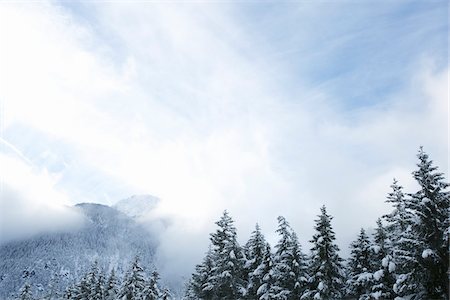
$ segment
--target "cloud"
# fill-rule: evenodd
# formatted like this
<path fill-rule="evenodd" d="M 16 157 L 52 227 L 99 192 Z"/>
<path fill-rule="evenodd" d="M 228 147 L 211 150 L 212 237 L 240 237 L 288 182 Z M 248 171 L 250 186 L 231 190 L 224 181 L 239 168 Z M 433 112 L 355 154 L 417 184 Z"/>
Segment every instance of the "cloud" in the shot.
<path fill-rule="evenodd" d="M 79 228 L 82 224 L 82 219 L 80 215 L 69 207 L 70 203 L 68 196 L 54 188 L 55 179 L 44 170 L 40 171 L 33 170 L 31 166 L 18 159 L 2 153 L 0 155 L 0 169 L 9 171 L 1 173 L 0 207 L 1 205 L 0 232 L 0 242 L 7 242 L 15 239 L 26 238 L 36 234 L 52 231 L 57 232 Z"/>
<path fill-rule="evenodd" d="M 284 6 L 273 14 L 246 14 L 247 7 L 226 3 L 216 5 L 202 4 L 114 3 L 67 5 L 33 3 L 0 6 L 0 41 L 3 45 L 0 60 L 0 96 L 4 110 L 2 137 L 22 152 L 33 165 L 31 169 L 23 162 L 4 157 L 5 164 L 27 175 L 13 177 L 5 190 L 10 199 L 21 199 L 13 212 L 31 214 L 25 207 L 36 202 L 45 207 L 62 202 L 98 202 L 109 204 L 133 194 L 150 193 L 162 199 L 158 214 L 175 220 L 162 237 L 160 252 L 162 269 L 173 279 L 175 274 L 187 275 L 207 248 L 208 236 L 223 209 L 228 209 L 236 221 L 242 243 L 247 238 L 255 223 L 259 222 L 271 242 L 276 242 L 275 228 L 277 215 L 285 215 L 298 233 L 304 248 L 308 249 L 314 219 L 323 203 L 329 208 L 343 252 L 360 227 L 370 227 L 388 208 L 383 202 L 393 176 L 409 188 L 415 188 L 409 173 L 414 169 L 416 149 L 423 144 L 446 174 L 448 132 L 437 128 L 448 128 L 448 70 L 442 70 L 440 53 L 433 53 L 424 42 L 414 53 L 408 52 L 408 60 L 398 60 L 395 54 L 413 50 L 408 45 L 424 37 L 410 28 L 417 22 L 432 33 L 437 26 L 429 23 L 437 9 L 406 16 L 407 26 L 391 31 L 390 8 L 383 6 L 381 10 L 360 9 L 355 19 L 344 18 L 346 7 L 322 11 L 323 6 Z M 393 42 L 391 47 L 382 43 L 383 32 L 393 37 L 401 34 L 407 42 Z M 375 26 L 352 31 L 356 27 L 362 26 L 367 18 L 376 21 Z M 402 83 L 392 89 L 386 88 L 393 75 Z M 378 67 L 380 61 L 397 62 L 396 68 Z M 36 177 L 45 190 L 26 185 Z M 348 77 L 342 69 L 350 66 L 350 61 L 356 66 Z M 355 212 L 350 224 L 348 216 L 350 207 Z M 287 20 L 280 18 L 286 10 L 290 10 Z M 375 35 L 365 40 L 366 30 Z M 372 83 L 383 90 L 369 88 Z M 433 39 L 430 48 L 440 43 Z M 305 26 L 296 30 L 298 21 Z M 356 45 L 358 56 L 352 59 Z M 367 96 L 371 101 L 356 100 Z M 18 224 L 10 218 L 5 223 Z M 189 249 L 180 254 L 179 249 Z"/>

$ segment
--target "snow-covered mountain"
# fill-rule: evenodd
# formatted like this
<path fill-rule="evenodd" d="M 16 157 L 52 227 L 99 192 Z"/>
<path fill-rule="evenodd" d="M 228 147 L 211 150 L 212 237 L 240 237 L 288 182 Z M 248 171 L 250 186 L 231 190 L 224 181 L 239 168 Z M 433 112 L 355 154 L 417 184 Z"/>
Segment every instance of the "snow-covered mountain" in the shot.
<path fill-rule="evenodd" d="M 119 275 L 125 271 L 133 257 L 139 255 L 143 266 L 147 268 L 153 268 L 154 255 L 157 244 L 157 237 L 129 215 L 137 216 L 136 212 L 140 211 L 148 213 L 156 204 L 156 197 L 138 196 L 119 202 L 116 208 L 98 204 L 85 203 L 76 205 L 73 209 L 77 210 L 85 216 L 85 223 L 82 229 L 72 232 L 42 234 L 26 240 L 10 242 L 0 246 L 0 299 L 11 299 L 11 294 L 18 291 L 25 281 L 29 282 L 39 291 L 39 287 L 47 289 L 48 284 L 53 284 L 62 288 L 73 282 L 90 267 L 93 262 L 97 261 L 102 268 L 108 270 L 114 267 L 118 271 Z M 121 211 L 126 211 L 128 215 Z"/>
<path fill-rule="evenodd" d="M 159 198 L 149 195 L 134 195 L 129 198 L 121 200 L 112 207 L 132 218 L 139 218 L 144 217 L 149 214 L 155 209 L 159 202 Z"/>

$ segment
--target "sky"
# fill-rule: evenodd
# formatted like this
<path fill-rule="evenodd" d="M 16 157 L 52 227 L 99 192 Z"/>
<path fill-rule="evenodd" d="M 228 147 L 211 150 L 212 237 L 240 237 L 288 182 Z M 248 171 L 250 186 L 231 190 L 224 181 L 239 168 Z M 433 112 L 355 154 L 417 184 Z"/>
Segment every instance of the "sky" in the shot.
<path fill-rule="evenodd" d="M 207 249 L 209 233 L 225 208 L 235 220 L 240 240 L 244 244 L 257 221 L 271 243 L 276 242 L 276 216 L 284 215 L 297 233 L 305 251 L 309 250 L 314 220 L 324 204 L 332 216 L 338 242 L 344 255 L 361 227 L 372 228 L 378 217 L 390 210 L 384 199 L 395 176 L 410 193 L 416 188 L 411 173 L 415 168 L 417 150 L 421 144 L 448 179 L 449 101 L 448 54 L 448 1 L 390 1 L 289 1 L 285 2 L 223 1 L 162 2 L 158 1 L 49 1 L 0 2 L 0 147 L 1 207 L 0 230 L 3 241 L 26 237 L 42 231 L 79 226 L 79 217 L 66 207 L 83 201 L 109 205 L 135 194 L 150 194 L 161 199 L 157 214 L 174 220 L 163 234 L 159 253 L 165 274 L 188 274 Z"/>

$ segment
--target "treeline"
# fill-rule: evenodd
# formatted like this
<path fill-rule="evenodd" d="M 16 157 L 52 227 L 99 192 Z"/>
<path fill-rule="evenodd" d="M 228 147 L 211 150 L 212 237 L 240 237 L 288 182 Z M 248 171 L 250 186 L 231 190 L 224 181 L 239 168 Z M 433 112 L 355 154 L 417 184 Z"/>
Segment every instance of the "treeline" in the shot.
<path fill-rule="evenodd" d="M 305 255 L 301 248 L 296 234 L 284 217 L 278 217 L 278 228 L 279 240 L 273 249 L 265 239 L 258 225 L 245 245 L 241 247 L 237 241 L 237 234 L 231 216 L 225 211 L 217 223 L 218 229 L 210 235 L 211 244 L 202 263 L 196 266 L 195 271 L 186 286 L 185 299 L 257 299 L 261 300 L 320 299 L 402 299 L 448 299 L 449 237 L 449 185 L 421 147 L 418 154 L 417 170 L 411 173 L 421 188 L 414 193 L 405 193 L 402 186 L 394 179 L 392 190 L 387 196 L 386 201 L 392 205 L 393 211 L 377 219 L 375 233 L 370 238 L 365 230 L 361 229 L 357 238 L 350 246 L 351 252 L 350 258 L 345 262 L 339 255 L 339 249 L 335 242 L 335 234 L 331 225 L 332 218 L 323 206 L 319 215 L 315 222 L 315 233 L 310 241 L 312 245 L 309 255 Z"/>
<path fill-rule="evenodd" d="M 149 276 L 144 270 L 140 264 L 137 256 L 121 281 L 113 268 L 107 276 L 99 267 L 97 262 L 94 263 L 89 271 L 81 277 L 78 282 L 68 287 L 64 293 L 60 294 L 54 287 L 56 282 L 52 281 L 45 296 L 40 298 L 34 298 L 31 285 L 27 283 L 22 287 L 16 299 L 25 300 L 34 300 L 38 299 L 47 300 L 59 299 L 76 300 L 168 300 L 173 298 L 170 292 L 167 288 L 161 288 L 159 281 L 159 275 L 157 271 L 153 271 Z"/>

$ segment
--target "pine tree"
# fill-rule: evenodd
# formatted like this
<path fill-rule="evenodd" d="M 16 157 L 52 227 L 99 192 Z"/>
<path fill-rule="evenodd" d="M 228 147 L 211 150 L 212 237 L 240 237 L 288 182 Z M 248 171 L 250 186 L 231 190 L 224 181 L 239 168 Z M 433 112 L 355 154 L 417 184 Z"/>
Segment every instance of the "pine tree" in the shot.
<path fill-rule="evenodd" d="M 130 268 L 122 285 L 121 290 L 119 294 L 119 299 L 128 300 L 134 300 L 139 298 L 145 286 L 145 280 L 143 268 L 140 265 L 139 261 L 139 257 L 136 257 L 133 262 Z"/>
<path fill-rule="evenodd" d="M 382 223 L 381 219 L 377 219 L 377 226 L 374 235 L 374 244 L 372 248 L 372 255 L 374 275 L 373 273 L 374 281 L 372 288 L 372 296 L 376 299 L 394 299 L 394 293 L 392 288 L 395 282 L 395 274 L 396 266 L 393 255 L 392 243 L 388 240 L 388 234 Z"/>
<path fill-rule="evenodd" d="M 404 237 L 408 243 L 402 243 L 404 266 L 409 265 L 409 271 L 400 274 L 396 284 L 396 290 L 401 294 L 405 292 L 414 294 L 418 297 L 433 299 L 443 298 L 448 300 L 448 282 L 447 273 L 449 266 L 448 257 L 449 241 L 448 236 L 449 220 L 448 213 L 450 194 L 448 190 L 449 184 L 445 182 L 443 174 L 437 171 L 438 168 L 434 166 L 428 155 L 420 148 L 418 155 L 418 169 L 412 173 L 420 187 L 419 191 L 410 195 L 410 200 L 407 207 L 411 209 L 416 217 L 409 230 L 410 236 Z"/>
<path fill-rule="evenodd" d="M 34 300 L 31 288 L 31 286 L 27 281 L 21 289 L 20 288 L 19 294 L 17 298 L 19 300 Z"/>
<path fill-rule="evenodd" d="M 407 210 L 406 205 L 407 207 L 405 195 L 403 192 L 403 186 L 399 185 L 397 180 L 394 178 L 391 186 L 392 190 L 386 198 L 386 203 L 391 203 L 394 209 L 391 213 L 383 216 L 387 223 L 388 224 L 386 228 L 387 232 L 389 235 L 390 240 L 394 243 L 399 236 L 399 233 L 405 231 L 412 220 L 411 217 L 413 216 Z"/>
<path fill-rule="evenodd" d="M 211 234 L 211 242 L 214 260 L 214 265 L 212 277 L 209 279 L 207 284 L 213 286 L 214 296 L 213 298 L 225 299 L 240 299 L 245 293 L 246 282 L 243 280 L 244 274 L 244 257 L 242 249 L 238 244 L 236 230 L 234 226 L 234 222 L 226 210 L 224 212 L 220 220 L 216 223 L 219 227 L 215 233 Z"/>
<path fill-rule="evenodd" d="M 270 244 L 266 243 L 264 254 L 263 258 L 260 265 L 258 267 L 254 272 L 254 275 L 257 276 L 262 277 L 262 282 L 261 286 L 257 289 L 257 296 L 255 299 L 265 300 L 269 300 L 274 298 L 275 294 L 272 294 L 273 288 L 274 282 L 275 284 L 275 279 L 273 275 L 273 256 L 271 250 Z"/>
<path fill-rule="evenodd" d="M 350 297 L 362 300 L 371 299 L 371 289 L 373 281 L 372 266 L 371 243 L 364 229 L 362 227 L 356 241 L 352 242 L 350 247 L 351 249 L 351 255 L 348 262 L 349 274 L 349 278 L 347 282 L 347 292 Z"/>
<path fill-rule="evenodd" d="M 103 300 L 104 296 L 104 278 L 100 271 L 97 260 L 95 261 L 92 266 L 90 271 L 87 274 L 86 279 L 89 291 L 89 296 L 87 297 L 91 300 Z"/>
<path fill-rule="evenodd" d="M 276 249 L 274 257 L 273 276 L 275 280 L 274 284 L 272 286 L 273 299 L 298 299 L 298 295 L 301 294 L 303 283 L 299 278 L 304 277 L 304 259 L 299 246 L 297 238 L 285 218 L 280 216 L 278 219 L 278 228 L 276 232 L 280 235 L 280 239 L 275 248 Z"/>
<path fill-rule="evenodd" d="M 173 298 L 172 294 L 168 288 L 164 288 L 161 294 L 160 300 L 161 299 L 162 300 L 169 300 Z"/>
<path fill-rule="evenodd" d="M 139 299 L 146 300 L 156 300 L 160 298 L 161 294 L 158 284 L 159 279 L 159 275 L 157 271 L 153 271 L 151 276 L 149 280 L 146 284 L 143 290 Z"/>
<path fill-rule="evenodd" d="M 307 273 L 306 256 L 302 251 L 296 233 L 292 231 L 292 251 L 293 257 L 292 266 L 293 264 L 292 270 L 295 275 L 293 276 L 296 280 L 293 291 L 291 299 L 300 299 L 304 292 L 308 281 L 307 277 L 308 277 Z"/>
<path fill-rule="evenodd" d="M 301 299 L 338 299 L 342 298 L 343 277 L 342 272 L 342 259 L 338 256 L 339 247 L 334 243 L 335 235 L 331 225 L 331 216 L 327 214 L 325 206 L 321 207 L 321 214 L 316 221 L 315 229 L 317 232 L 310 242 L 314 244 L 311 251 L 310 263 L 308 268 L 310 275 L 308 288 L 303 295 Z"/>
<path fill-rule="evenodd" d="M 87 274 L 85 274 L 75 286 L 74 288 L 70 290 L 71 299 L 78 300 L 89 300 L 89 296 L 90 294 L 91 288 L 87 279 Z"/>
<path fill-rule="evenodd" d="M 192 276 L 188 284 L 185 295 L 185 299 L 212 299 L 214 291 L 214 287 L 211 282 L 211 279 L 213 275 L 214 263 L 213 253 L 210 247 L 202 263 L 195 267 L 195 272 Z"/>
<path fill-rule="evenodd" d="M 111 271 L 111 272 L 105 285 L 105 300 L 115 300 L 117 297 L 119 291 L 118 290 L 118 280 L 115 273 L 115 269 L 113 268 Z"/>
<path fill-rule="evenodd" d="M 245 296 L 246 299 L 257 299 L 257 292 L 259 288 L 263 282 L 263 276 L 265 275 L 257 271 L 263 261 L 265 255 L 266 247 L 266 242 L 258 224 L 256 224 L 255 229 L 252 233 L 250 238 L 245 247 L 245 257 L 246 255 L 245 271 L 248 277 L 247 292 Z"/>

